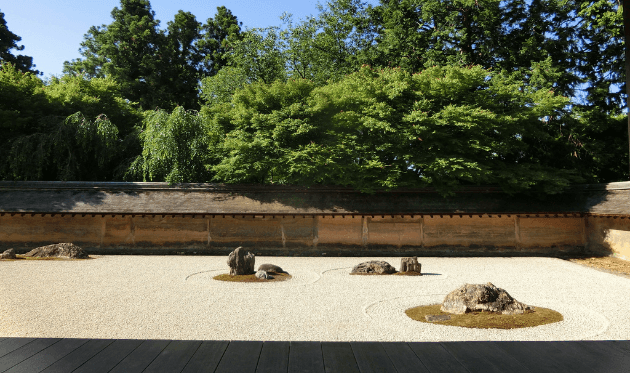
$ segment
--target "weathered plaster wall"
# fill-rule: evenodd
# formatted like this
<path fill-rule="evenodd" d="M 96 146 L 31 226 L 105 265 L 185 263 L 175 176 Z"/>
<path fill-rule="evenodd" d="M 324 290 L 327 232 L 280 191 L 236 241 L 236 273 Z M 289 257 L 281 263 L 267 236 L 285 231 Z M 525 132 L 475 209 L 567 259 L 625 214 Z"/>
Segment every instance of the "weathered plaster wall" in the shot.
<path fill-rule="evenodd" d="M 630 260 L 630 218 L 612 217 L 605 217 L 589 216 L 586 221 L 588 241 L 589 243 L 588 247 L 590 251 L 596 252 L 606 255 L 612 255 L 623 259 Z"/>
<path fill-rule="evenodd" d="M 608 238 L 599 238 L 605 227 L 591 224 L 590 233 L 586 232 L 586 217 L 542 217 L 509 215 L 395 215 L 315 216 L 311 215 L 281 216 L 216 215 L 202 217 L 171 215 L 144 216 L 118 215 L 87 215 L 15 214 L 0 216 L 0 247 L 24 251 L 42 244 L 61 242 L 71 242 L 90 249 L 93 253 L 120 253 L 124 252 L 143 253 L 192 251 L 221 254 L 238 246 L 254 247 L 257 253 L 293 255 L 445 255 L 553 255 L 565 252 L 579 252 L 586 246 L 587 238 L 595 238 L 603 242 L 627 247 L 630 239 L 630 227 L 606 227 Z"/>

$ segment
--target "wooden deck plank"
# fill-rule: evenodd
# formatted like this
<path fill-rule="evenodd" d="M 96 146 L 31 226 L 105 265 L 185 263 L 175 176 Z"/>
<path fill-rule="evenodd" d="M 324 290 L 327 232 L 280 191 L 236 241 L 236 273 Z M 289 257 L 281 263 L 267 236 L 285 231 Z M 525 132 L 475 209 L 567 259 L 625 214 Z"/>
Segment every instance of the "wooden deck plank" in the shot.
<path fill-rule="evenodd" d="M 433 373 L 469 373 L 467 369 L 447 350 L 438 342 L 412 342 L 407 343 L 428 370 Z"/>
<path fill-rule="evenodd" d="M 64 373 L 71 372 L 78 368 L 105 348 L 115 341 L 112 340 L 98 339 L 93 339 L 82 345 L 61 359 L 57 361 L 41 372 L 44 373 Z"/>
<path fill-rule="evenodd" d="M 350 342 L 350 345 L 354 354 L 356 362 L 361 373 L 369 373 L 392 372 L 396 371 L 395 367 L 384 348 L 380 343 L 370 342 Z"/>
<path fill-rule="evenodd" d="M 517 373 L 532 373 L 517 360 L 490 342 L 443 342 L 442 345 L 465 366 L 467 370 L 471 372 L 488 373 L 503 373 L 507 371 Z"/>
<path fill-rule="evenodd" d="M 354 372 L 358 373 L 360 372 L 350 344 L 346 342 L 323 342 L 321 344 L 325 370 L 328 373 L 335 373 L 340 372 L 349 373 Z"/>
<path fill-rule="evenodd" d="M 37 339 L 16 349 L 0 358 L 0 372 L 4 372 L 43 350 L 60 341 L 62 339 L 45 338 L 41 339 Z"/>
<path fill-rule="evenodd" d="M 175 372 L 181 372 L 185 367 L 198 348 L 201 344 L 201 341 L 192 341 L 178 340 L 176 341 L 171 341 L 143 372 L 144 373 Z"/>
<path fill-rule="evenodd" d="M 120 340 L 116 340 L 101 351 L 88 360 L 76 370 L 72 373 L 101 373 L 108 372 L 117 365 L 139 346 L 142 344 L 143 340 L 128 340 L 122 339 Z"/>
<path fill-rule="evenodd" d="M 289 367 L 288 371 L 291 373 L 325 373 L 321 344 L 320 342 L 302 341 L 297 341 L 295 342 L 291 342 L 289 354 Z"/>
<path fill-rule="evenodd" d="M 11 338 L 0 341 L 0 358 L 7 354 L 35 340 L 35 338 Z"/>
<path fill-rule="evenodd" d="M 610 341 L 615 344 L 615 346 L 630 352 L 630 341 L 628 340 L 613 340 L 615 341 Z"/>
<path fill-rule="evenodd" d="M 619 341 L 607 340 L 600 340 L 602 341 L 597 341 L 597 345 L 600 346 L 604 346 L 605 349 L 609 349 L 609 350 L 622 355 L 629 355 L 630 357 L 630 346 L 629 344 L 628 349 L 623 348 L 622 344 L 616 343 Z"/>
<path fill-rule="evenodd" d="M 171 342 L 167 340 L 145 340 L 109 372 L 114 373 L 132 373 L 141 372 L 148 367 L 151 363 L 166 347 Z"/>
<path fill-rule="evenodd" d="M 269 342 L 264 342 L 256 370 L 256 373 L 275 373 L 288 372 L 288 366 L 290 346 L 290 342 L 286 341 L 267 341 Z"/>
<path fill-rule="evenodd" d="M 578 349 L 581 349 L 585 354 L 589 354 L 594 357 L 594 358 L 597 363 L 595 366 L 599 372 L 613 372 L 626 373 L 630 371 L 630 354 L 626 354 L 615 349 L 607 348 L 604 344 L 597 341 L 577 341 L 575 342 L 571 342 L 576 344 Z"/>
<path fill-rule="evenodd" d="M 603 363 L 595 352 L 594 353 L 588 349 L 581 348 L 578 342 L 564 341 L 557 341 L 552 342 L 541 342 L 544 346 L 544 350 L 549 359 L 552 359 L 558 362 L 562 367 L 563 371 L 575 373 L 600 372 L 608 372 L 600 369 Z"/>
<path fill-rule="evenodd" d="M 553 349 L 547 342 L 492 342 L 498 347 L 517 360 L 524 366 L 533 372 L 540 373 L 552 373 L 561 372 L 565 367 L 556 359 L 549 356 L 550 348 Z"/>
<path fill-rule="evenodd" d="M 77 349 L 89 341 L 88 339 L 63 339 L 58 342 L 43 350 L 18 364 L 5 372 L 7 373 L 27 373 L 40 372 Z"/>
<path fill-rule="evenodd" d="M 421 361 L 406 342 L 380 342 L 395 367 L 398 373 L 430 373 Z"/>
<path fill-rule="evenodd" d="M 181 373 L 191 373 L 214 372 L 223 356 L 225 351 L 229 345 L 229 341 L 204 341 L 195 352 Z"/>
<path fill-rule="evenodd" d="M 263 344 L 263 342 L 257 341 L 231 341 L 224 354 L 215 372 L 218 373 L 242 373 L 255 372 L 258 361 Z"/>

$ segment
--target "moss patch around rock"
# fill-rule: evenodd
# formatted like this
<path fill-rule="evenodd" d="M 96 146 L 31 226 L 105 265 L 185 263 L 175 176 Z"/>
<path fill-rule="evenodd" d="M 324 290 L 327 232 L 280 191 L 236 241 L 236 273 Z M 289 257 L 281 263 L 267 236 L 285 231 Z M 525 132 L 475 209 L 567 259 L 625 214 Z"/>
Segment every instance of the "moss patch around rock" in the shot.
<path fill-rule="evenodd" d="M 413 320 L 434 324 L 484 329 L 512 329 L 538 326 L 558 322 L 563 320 L 563 316 L 556 311 L 540 307 L 532 307 L 532 310 L 520 315 L 503 315 L 498 313 L 482 311 L 480 312 L 472 312 L 461 315 L 447 313 L 440 310 L 441 304 L 421 306 L 408 309 L 404 312 Z M 428 315 L 448 315 L 452 318 L 450 320 L 429 322 L 424 317 Z"/>
<path fill-rule="evenodd" d="M 274 278 L 270 280 L 260 279 L 255 276 L 255 274 L 247 275 L 237 275 L 233 276 L 228 274 L 221 274 L 213 277 L 214 281 L 215 280 L 230 282 L 244 282 L 248 283 L 255 282 L 277 282 L 289 280 L 292 276 L 288 273 L 284 273 L 276 274 L 278 273 L 269 272 Z"/>

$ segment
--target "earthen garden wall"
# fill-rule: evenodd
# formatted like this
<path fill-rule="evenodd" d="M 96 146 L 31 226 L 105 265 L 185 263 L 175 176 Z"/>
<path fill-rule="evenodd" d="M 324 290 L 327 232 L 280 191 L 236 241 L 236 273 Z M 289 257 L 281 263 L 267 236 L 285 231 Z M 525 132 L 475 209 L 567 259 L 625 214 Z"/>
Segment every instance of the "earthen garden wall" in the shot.
<path fill-rule="evenodd" d="M 73 242 L 95 253 L 123 254 L 192 253 L 225 254 L 237 246 L 246 246 L 259 255 L 451 255 L 555 255 L 594 252 L 630 259 L 630 209 L 623 205 L 630 194 L 630 183 L 618 183 L 613 186 L 577 188 L 573 195 L 562 196 L 549 201 L 523 201 L 492 190 L 473 190 L 449 199 L 424 191 L 417 191 L 366 196 L 345 190 L 331 189 L 302 190 L 282 188 L 263 189 L 223 187 L 216 189 L 170 187 L 160 184 L 75 184 L 0 183 L 0 249 L 12 247 L 21 253 L 39 245 L 61 242 Z M 378 197 L 378 204 L 369 202 Z"/>

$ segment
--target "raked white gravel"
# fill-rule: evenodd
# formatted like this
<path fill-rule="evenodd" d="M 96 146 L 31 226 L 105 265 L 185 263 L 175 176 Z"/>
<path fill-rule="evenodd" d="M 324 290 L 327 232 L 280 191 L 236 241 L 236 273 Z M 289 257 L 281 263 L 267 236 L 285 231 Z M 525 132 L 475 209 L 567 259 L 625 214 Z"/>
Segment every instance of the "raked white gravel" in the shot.
<path fill-rule="evenodd" d="M 534 340 L 630 339 L 630 279 L 602 272 L 558 259 L 541 258 L 420 258 L 424 277 L 389 276 L 349 276 L 351 267 L 366 260 L 385 260 L 398 268 L 401 258 L 256 257 L 256 264 L 271 263 L 278 265 L 293 275 L 290 281 L 273 283 L 231 283 L 212 280 L 213 276 L 227 272 L 226 256 L 98 256 L 93 261 L 0 261 L 0 337 L 35 337 L 234 340 L 393 341 Z M 465 283 L 488 283 L 505 289 L 518 300 L 527 304 L 555 309 L 564 315 L 565 321 L 540 327 L 510 330 L 482 330 L 434 325 L 411 320 L 403 313 L 407 308 L 441 302 L 446 294 Z"/>

